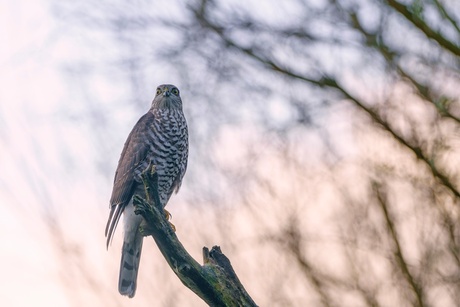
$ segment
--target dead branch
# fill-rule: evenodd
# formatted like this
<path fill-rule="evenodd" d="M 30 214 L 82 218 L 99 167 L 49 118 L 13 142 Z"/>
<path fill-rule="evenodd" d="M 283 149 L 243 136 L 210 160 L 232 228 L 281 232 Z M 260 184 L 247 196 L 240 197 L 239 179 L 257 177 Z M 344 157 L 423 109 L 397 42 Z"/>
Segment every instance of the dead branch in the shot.
<path fill-rule="evenodd" d="M 171 268 L 185 286 L 194 292 L 210 306 L 257 306 L 241 284 L 229 260 L 221 251 L 220 246 L 215 246 L 209 251 L 208 247 L 203 247 L 203 265 L 201 265 L 190 256 L 177 237 L 170 224 L 166 219 L 163 209 L 160 206 L 159 198 L 156 187 L 158 183 L 158 177 L 153 164 L 152 166 L 142 173 L 142 178 L 146 192 L 146 200 L 135 194 L 133 201 L 136 214 L 140 214 L 145 220 L 142 231 L 145 236 L 151 235 Z"/>

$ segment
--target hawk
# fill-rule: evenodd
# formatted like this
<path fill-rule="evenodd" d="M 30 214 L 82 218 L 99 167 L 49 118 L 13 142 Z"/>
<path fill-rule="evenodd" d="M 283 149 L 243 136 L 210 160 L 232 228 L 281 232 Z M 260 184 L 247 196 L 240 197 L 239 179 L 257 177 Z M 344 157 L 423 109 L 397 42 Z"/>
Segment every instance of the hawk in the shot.
<path fill-rule="evenodd" d="M 110 201 L 110 212 L 105 231 L 108 248 L 122 213 L 124 217 L 124 240 L 122 250 L 118 287 L 120 294 L 133 298 L 136 293 L 137 279 L 143 240 L 140 228 L 143 218 L 135 214 L 132 199 L 135 194 L 145 198 L 145 193 L 140 174 L 151 164 L 155 165 L 158 176 L 158 193 L 161 204 L 164 209 L 173 192 L 178 191 L 187 167 L 188 149 L 188 130 L 182 107 L 182 102 L 178 88 L 173 85 L 165 84 L 158 87 L 149 111 L 138 120 L 128 137 L 124 145 L 115 175 L 113 189 Z"/>

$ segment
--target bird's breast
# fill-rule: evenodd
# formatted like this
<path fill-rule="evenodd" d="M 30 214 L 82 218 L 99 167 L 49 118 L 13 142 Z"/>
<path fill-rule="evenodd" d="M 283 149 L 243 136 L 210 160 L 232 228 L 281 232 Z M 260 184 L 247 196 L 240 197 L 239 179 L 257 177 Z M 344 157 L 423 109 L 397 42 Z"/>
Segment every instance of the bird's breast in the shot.
<path fill-rule="evenodd" d="M 141 182 L 140 174 L 147 168 L 151 161 L 156 167 L 158 178 L 158 188 L 160 199 L 164 206 L 172 193 L 176 179 L 182 177 L 187 164 L 188 148 L 188 134 L 186 121 L 182 112 L 165 112 L 155 114 L 155 119 L 147 129 L 145 141 L 148 142 L 148 151 L 146 158 L 136 170 L 136 181 Z"/>

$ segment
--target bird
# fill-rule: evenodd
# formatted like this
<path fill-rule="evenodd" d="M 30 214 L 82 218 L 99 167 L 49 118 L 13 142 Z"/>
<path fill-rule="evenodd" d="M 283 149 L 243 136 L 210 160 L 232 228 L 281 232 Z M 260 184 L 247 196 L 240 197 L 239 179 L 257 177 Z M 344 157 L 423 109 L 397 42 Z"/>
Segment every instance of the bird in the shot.
<path fill-rule="evenodd" d="M 131 298 L 135 296 L 143 239 L 140 228 L 144 218 L 134 213 L 133 198 L 136 194 L 145 198 L 145 192 L 141 177 L 141 173 L 148 167 L 154 164 L 158 178 L 158 194 L 163 210 L 173 193 L 178 191 L 187 168 L 188 152 L 188 129 L 186 119 L 184 115 L 179 89 L 171 84 L 162 84 L 157 87 L 155 96 L 147 113 L 140 118 L 131 131 L 124 145 L 115 174 L 114 183 L 110 201 L 110 212 L 105 231 L 107 249 L 113 237 L 116 228 L 122 214 L 124 231 L 122 252 L 120 266 L 118 290 L 120 294 Z"/>

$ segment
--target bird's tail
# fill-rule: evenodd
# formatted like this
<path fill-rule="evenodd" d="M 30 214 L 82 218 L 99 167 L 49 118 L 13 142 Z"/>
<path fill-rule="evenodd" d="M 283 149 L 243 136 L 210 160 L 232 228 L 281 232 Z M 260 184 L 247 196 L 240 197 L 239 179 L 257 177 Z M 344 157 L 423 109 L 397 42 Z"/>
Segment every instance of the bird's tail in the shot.
<path fill-rule="evenodd" d="M 130 237 L 125 236 L 122 251 L 119 279 L 119 294 L 126 295 L 130 298 L 134 297 L 136 291 L 138 270 L 139 270 L 140 258 L 142 249 L 143 237 L 139 231 L 137 231 Z"/>

